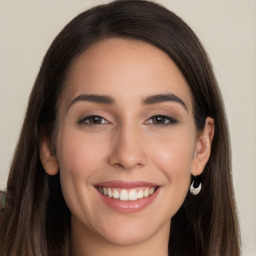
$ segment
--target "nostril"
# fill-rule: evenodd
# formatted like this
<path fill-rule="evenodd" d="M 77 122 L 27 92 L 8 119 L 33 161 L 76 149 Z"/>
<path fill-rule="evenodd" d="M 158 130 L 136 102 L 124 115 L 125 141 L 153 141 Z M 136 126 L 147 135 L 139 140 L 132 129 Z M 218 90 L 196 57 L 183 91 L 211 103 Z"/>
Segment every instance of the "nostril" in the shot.
<path fill-rule="evenodd" d="M 139 163 L 127 162 L 129 161 L 125 162 L 124 161 L 122 162 L 113 162 L 111 163 L 110 161 L 110 163 L 112 166 L 120 169 L 129 170 L 138 168 L 142 168 L 144 165 L 143 163 Z"/>

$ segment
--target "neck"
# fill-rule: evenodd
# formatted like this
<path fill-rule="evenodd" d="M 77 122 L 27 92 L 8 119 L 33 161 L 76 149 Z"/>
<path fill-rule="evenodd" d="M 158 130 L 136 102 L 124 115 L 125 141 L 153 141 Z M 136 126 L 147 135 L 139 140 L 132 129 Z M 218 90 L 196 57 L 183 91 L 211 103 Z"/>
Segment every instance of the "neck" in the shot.
<path fill-rule="evenodd" d="M 158 255 L 159 256 L 168 256 L 168 243 L 169 239 L 170 223 L 168 225 L 164 225 L 163 227 L 150 237 L 142 241 L 136 243 L 130 244 L 116 244 L 112 242 L 97 234 L 81 224 L 76 222 L 76 220 L 71 220 L 71 250 L 72 256 L 96 256 L 100 255 L 109 256 L 129 256 L 127 255 L 139 256 L 143 255 L 152 256 Z"/>

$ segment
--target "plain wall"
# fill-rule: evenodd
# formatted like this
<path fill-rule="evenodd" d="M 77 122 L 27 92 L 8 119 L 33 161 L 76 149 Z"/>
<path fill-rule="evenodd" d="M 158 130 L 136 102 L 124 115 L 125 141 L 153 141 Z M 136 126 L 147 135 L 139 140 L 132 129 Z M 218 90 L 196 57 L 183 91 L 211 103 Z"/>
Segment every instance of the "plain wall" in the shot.
<path fill-rule="evenodd" d="M 229 123 L 232 147 L 233 178 L 241 228 L 243 249 L 243 256 L 252 256 L 256 255 L 256 152 L 256 105 L 255 101 L 256 95 L 256 1 L 245 0 L 241 1 L 235 0 L 230 1 L 226 0 L 219 1 L 209 0 L 187 0 L 165 1 L 158 1 L 183 18 L 192 28 L 201 40 L 211 58 L 216 76 L 222 91 Z M 83 1 L 60 0 L 50 1 L 36 0 L 32 1 L 16 0 L 7 1 L 0 0 L 0 146 L 0 189 L 5 189 L 10 164 L 23 120 L 29 94 L 40 66 L 41 61 L 52 40 L 65 24 L 76 15 L 91 6 L 109 1 L 99 1 L 95 0 Z"/>

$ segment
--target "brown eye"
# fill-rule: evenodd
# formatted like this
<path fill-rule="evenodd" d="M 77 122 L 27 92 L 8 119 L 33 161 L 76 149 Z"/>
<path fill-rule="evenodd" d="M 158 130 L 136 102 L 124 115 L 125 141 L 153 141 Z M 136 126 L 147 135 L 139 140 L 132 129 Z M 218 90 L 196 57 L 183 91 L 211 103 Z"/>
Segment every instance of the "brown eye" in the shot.
<path fill-rule="evenodd" d="M 152 123 L 155 124 L 165 124 L 166 120 L 166 118 L 162 116 L 156 116 L 152 118 Z"/>
<path fill-rule="evenodd" d="M 106 124 L 108 123 L 103 117 L 99 116 L 88 116 L 84 118 L 81 119 L 81 121 L 80 119 L 78 123 L 80 124 L 93 125 L 91 126 L 96 125 Z"/>
<path fill-rule="evenodd" d="M 102 119 L 104 118 L 97 116 L 93 116 L 88 118 L 88 123 L 91 124 L 101 124 L 102 123 Z"/>
<path fill-rule="evenodd" d="M 170 116 L 161 115 L 158 115 L 154 116 L 147 120 L 146 123 L 147 124 L 157 125 L 162 126 L 166 126 L 174 124 L 176 124 L 179 122 L 176 119 Z"/>

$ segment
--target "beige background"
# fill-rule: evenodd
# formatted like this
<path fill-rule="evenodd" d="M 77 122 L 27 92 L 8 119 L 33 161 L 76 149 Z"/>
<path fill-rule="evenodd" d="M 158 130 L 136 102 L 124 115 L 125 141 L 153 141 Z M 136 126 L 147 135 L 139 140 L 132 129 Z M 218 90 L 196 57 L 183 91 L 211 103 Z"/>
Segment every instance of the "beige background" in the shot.
<path fill-rule="evenodd" d="M 230 128 L 233 156 L 233 174 L 235 191 L 241 228 L 244 256 L 256 256 L 256 250 L 256 126 L 256 1 L 245 0 L 241 1 L 187 0 L 165 1 L 158 1 L 181 16 L 194 30 L 202 41 L 212 61 L 214 68 L 224 99 Z M 108 2 L 95 0 L 83 1 L 60 0 L 48 1 L 38 0 L 30 1 L 18 0 L 6 1 L 0 0 L 0 132 L 0 189 L 5 189 L 8 171 L 23 119 L 28 97 L 43 56 L 54 37 L 66 23 L 78 13 L 97 3 Z"/>

